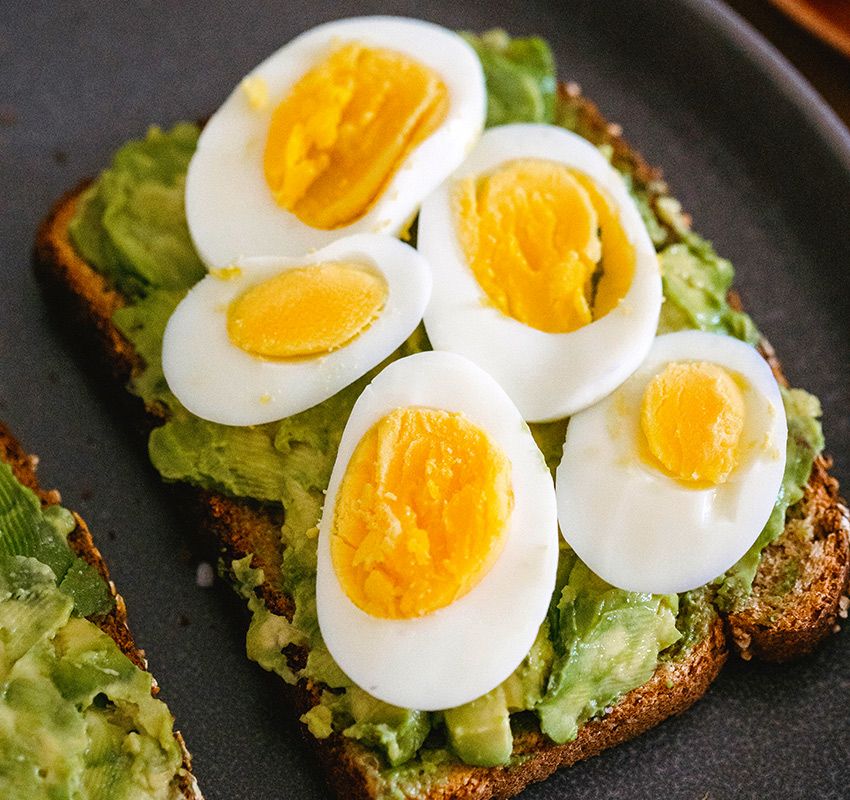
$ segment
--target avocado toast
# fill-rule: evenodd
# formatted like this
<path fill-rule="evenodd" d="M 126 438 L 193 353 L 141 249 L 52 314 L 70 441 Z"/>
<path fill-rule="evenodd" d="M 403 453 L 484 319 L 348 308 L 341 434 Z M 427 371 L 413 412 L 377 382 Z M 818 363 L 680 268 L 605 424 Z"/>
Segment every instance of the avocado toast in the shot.
<path fill-rule="evenodd" d="M 340 793 L 367 797 L 390 793 L 412 796 L 510 796 L 528 782 L 636 734 L 669 715 L 684 709 L 704 692 L 726 658 L 722 621 L 706 598 L 696 595 L 681 600 L 678 621 L 685 636 L 666 653 L 650 681 L 633 679 L 638 686 L 616 703 L 604 702 L 594 713 L 589 695 L 580 707 L 578 737 L 572 742 L 556 746 L 528 727 L 527 716 L 514 719 L 514 760 L 508 768 L 477 768 L 458 764 L 446 751 L 437 725 L 418 762 L 387 771 L 386 763 L 352 738 L 374 741 L 379 725 L 392 736 L 418 724 L 414 718 L 391 719 L 355 716 L 346 736 L 335 734 L 315 742 Z M 815 456 L 820 447 L 812 403 L 797 393 L 790 398 L 799 405 L 799 484 L 805 483 L 812 458 L 816 462 L 803 499 L 795 504 L 785 533 L 761 560 L 754 594 L 746 601 L 736 589 L 736 581 L 725 582 L 718 604 L 734 611 L 726 617 L 737 646 L 769 658 L 789 658 L 811 648 L 833 626 L 847 578 L 847 521 L 824 461 Z M 292 600 L 282 589 L 278 507 L 232 498 L 245 493 L 223 482 L 213 463 L 199 481 L 206 488 L 189 491 L 202 531 L 214 536 L 255 613 L 248 651 L 264 666 L 284 674 L 304 669 L 304 655 L 280 618 L 293 614 Z M 78 208 L 79 192 L 62 201 L 41 231 L 35 265 L 49 296 L 54 296 L 77 314 L 79 330 L 89 331 L 103 363 L 121 385 L 135 374 L 135 391 L 149 401 L 146 413 L 137 399 L 129 401 L 145 428 L 163 417 L 155 372 L 149 368 L 157 346 L 143 352 L 144 320 L 133 320 L 133 308 L 122 295 L 80 258 L 68 238 L 68 224 Z M 694 262 L 711 264 L 716 285 L 708 302 L 719 306 L 718 325 L 745 338 L 755 336 L 748 320 L 727 307 L 723 295 L 731 277 L 728 267 L 687 230 L 687 223 L 656 177 L 576 91 L 562 86 L 555 103 L 559 122 L 612 151 L 614 164 L 632 179 L 634 191 L 654 219 L 656 247 L 668 257 L 668 299 L 693 289 L 687 271 Z M 150 442 L 155 463 L 168 479 L 187 479 L 175 454 L 182 446 L 174 437 L 195 437 L 205 432 L 185 418 Z M 307 448 L 326 455 L 328 430 L 320 419 L 307 432 Z M 318 700 L 318 681 L 302 680 L 295 695 L 302 712 Z M 309 498 L 291 498 L 285 535 L 294 535 L 292 517 L 298 517 L 298 499 L 306 500 L 302 513 L 310 515 Z M 305 717 L 313 733 L 328 734 L 326 713 L 311 713 Z M 191 132 L 184 129 L 171 135 L 191 149 Z M 124 334 L 114 325 L 113 313 L 120 306 L 129 310 L 120 314 Z M 589 723 L 581 719 L 601 713 L 602 717 Z M 547 429 L 537 431 L 544 448 Z M 314 522 L 305 522 L 300 534 L 304 534 Z M 255 489 L 254 499 L 269 499 Z M 267 454 L 258 439 L 258 455 Z M 687 297 L 678 308 L 688 309 Z M 149 371 L 140 369 L 145 358 Z"/>
<path fill-rule="evenodd" d="M 36 458 L 27 455 L 9 431 L 0 423 L 0 583 L 0 639 L 3 645 L 0 744 L 0 788 L 6 797 L 40 796 L 201 798 L 192 772 L 190 756 L 165 704 L 155 698 L 159 688 L 147 671 L 143 652 L 138 649 L 128 628 L 125 604 L 109 577 L 109 572 L 83 519 L 61 507 L 58 492 L 40 489 L 35 476 Z"/>

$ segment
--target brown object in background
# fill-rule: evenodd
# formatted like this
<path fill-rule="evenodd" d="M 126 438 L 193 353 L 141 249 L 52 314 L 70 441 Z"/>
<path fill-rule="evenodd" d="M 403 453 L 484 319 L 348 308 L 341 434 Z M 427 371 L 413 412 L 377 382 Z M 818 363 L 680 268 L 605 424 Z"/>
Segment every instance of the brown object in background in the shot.
<path fill-rule="evenodd" d="M 779 8 L 818 37 L 850 58 L 850 3 L 845 0 L 770 0 Z"/>
<path fill-rule="evenodd" d="M 850 128 L 850 0 L 744 0 L 726 0 L 727 4 L 751 24 L 795 66 L 832 107 L 845 124 Z M 790 6 L 826 9 L 840 9 L 841 25 L 845 27 L 846 43 L 842 52 L 826 44 L 803 26 L 802 18 L 795 16 L 800 25 L 791 18 Z"/>

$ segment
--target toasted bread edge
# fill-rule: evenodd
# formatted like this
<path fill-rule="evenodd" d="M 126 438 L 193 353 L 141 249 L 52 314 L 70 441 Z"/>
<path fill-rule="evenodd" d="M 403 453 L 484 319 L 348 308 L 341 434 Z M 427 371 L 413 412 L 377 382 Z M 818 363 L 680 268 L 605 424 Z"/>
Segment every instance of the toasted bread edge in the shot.
<path fill-rule="evenodd" d="M 135 664 L 146 671 L 148 667 L 144 652 L 137 647 L 128 625 L 126 605 L 110 576 L 106 563 L 95 544 L 86 522 L 76 513 L 72 511 L 77 526 L 69 535 L 68 541 L 73 552 L 97 570 L 106 582 L 115 605 L 108 614 L 91 620 L 105 633 L 113 639 L 123 653 Z M 35 492 L 44 505 L 52 505 L 62 502 L 58 490 L 46 490 L 41 487 L 36 476 L 37 458 L 27 453 L 4 424 L 0 422 L 0 460 L 9 464 L 17 480 Z M 174 736 L 182 753 L 182 768 L 178 778 L 180 793 L 188 800 L 204 800 L 192 770 L 191 756 L 180 732 L 175 729 Z M 160 689 L 154 679 L 152 692 L 155 696 Z"/>

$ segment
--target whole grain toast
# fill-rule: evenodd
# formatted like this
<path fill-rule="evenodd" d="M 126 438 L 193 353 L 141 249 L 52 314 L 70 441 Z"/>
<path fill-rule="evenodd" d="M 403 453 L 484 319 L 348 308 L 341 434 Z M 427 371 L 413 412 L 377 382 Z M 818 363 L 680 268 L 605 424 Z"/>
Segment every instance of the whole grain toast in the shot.
<path fill-rule="evenodd" d="M 404 789 L 410 798 L 508 798 L 556 770 L 634 737 L 669 716 L 684 711 L 705 693 L 725 662 L 729 644 L 747 657 L 781 661 L 807 653 L 835 628 L 838 616 L 846 616 L 850 545 L 850 524 L 827 458 L 817 458 L 803 499 L 788 512 L 785 533 L 765 551 L 750 600 L 733 614 L 712 619 L 707 635 L 679 660 L 663 662 L 648 683 L 626 694 L 605 716 L 583 724 L 575 741 L 555 746 L 532 726 L 515 731 L 516 766 L 483 769 L 457 763 Z M 121 294 L 76 254 L 66 232 L 85 184 L 61 198 L 39 230 L 34 253 L 34 269 L 48 301 L 63 309 L 62 318 L 94 370 L 111 378 L 109 390 L 138 429 L 145 433 L 162 421 L 162 409 L 146 406 L 123 389 L 133 372 L 143 366 L 137 353 L 111 322 L 112 313 L 125 302 Z M 257 590 L 271 612 L 291 617 L 292 601 L 280 591 L 279 509 L 179 484 L 174 488 L 206 547 L 213 547 L 227 562 L 253 553 L 252 566 L 264 569 L 265 581 Z M 668 194 L 660 174 L 625 142 L 619 126 L 609 123 L 573 83 L 559 86 L 559 101 L 578 133 L 596 144 L 611 147 L 613 163 L 647 193 L 652 204 Z M 364 799 L 381 797 L 382 780 L 380 758 L 360 744 L 335 734 L 322 742 L 305 732 L 338 796 Z M 304 681 L 289 692 L 299 715 L 317 701 L 317 688 Z M 777 577 L 792 559 L 803 563 L 792 585 L 779 592 Z M 785 382 L 778 360 L 766 340 L 760 347 L 780 382 Z"/>
<path fill-rule="evenodd" d="M 91 534 L 84 520 L 73 511 L 76 528 L 69 534 L 68 541 L 73 552 L 97 570 L 107 584 L 114 603 L 109 613 L 89 619 L 118 644 L 121 651 L 138 667 L 147 671 L 147 663 L 144 652 L 137 647 L 128 625 L 126 605 L 109 576 L 108 568 L 101 554 L 95 545 Z M 54 505 L 62 502 L 58 490 L 45 490 L 39 485 L 36 475 L 37 457 L 27 453 L 4 424 L 0 422 L 0 460 L 9 464 L 16 479 L 37 494 L 43 506 Z M 177 779 L 181 795 L 189 800 L 204 800 L 191 769 L 191 756 L 179 731 L 175 731 L 174 735 L 182 754 L 182 767 Z M 158 694 L 159 688 L 154 679 L 152 690 L 153 695 Z"/>

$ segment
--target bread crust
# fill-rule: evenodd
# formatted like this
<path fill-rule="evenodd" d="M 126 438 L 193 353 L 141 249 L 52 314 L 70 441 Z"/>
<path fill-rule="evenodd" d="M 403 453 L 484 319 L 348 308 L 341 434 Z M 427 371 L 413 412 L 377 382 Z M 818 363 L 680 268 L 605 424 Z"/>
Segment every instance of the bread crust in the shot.
<path fill-rule="evenodd" d="M 730 636 L 736 648 L 745 660 L 755 657 L 772 662 L 785 662 L 812 652 L 827 635 L 840 629 L 839 618 L 846 618 L 848 610 L 848 577 L 850 573 L 850 539 L 847 510 L 840 498 L 838 482 L 828 471 L 831 463 L 827 458 L 817 457 L 803 499 L 796 509 L 796 515 L 788 520 L 789 535 L 771 544 L 764 553 L 751 598 L 741 610 L 729 615 L 726 620 Z M 801 562 L 804 567 L 789 592 L 796 602 L 772 603 L 770 567 L 776 563 L 787 568 L 789 557 Z M 800 543 L 790 536 L 795 526 L 813 526 L 813 538 Z M 786 549 L 804 547 L 803 554 L 793 551 L 785 558 Z"/>
<path fill-rule="evenodd" d="M 105 633 L 113 639 L 121 650 L 135 665 L 144 670 L 148 667 L 144 652 L 137 647 L 128 625 L 126 604 L 110 577 L 106 563 L 96 546 L 86 523 L 76 512 L 72 512 L 77 527 L 69 534 L 68 541 L 73 552 L 97 570 L 106 582 L 114 604 L 109 613 L 90 619 Z M 27 453 L 4 424 L 0 422 L 0 460 L 9 464 L 17 480 L 35 492 L 43 505 L 52 505 L 62 502 L 58 490 L 45 490 L 40 486 L 36 476 L 37 458 Z M 175 731 L 174 735 L 182 753 L 182 767 L 177 779 L 181 795 L 188 800 L 204 800 L 191 769 L 191 756 L 179 731 Z M 154 679 L 151 694 L 158 695 L 159 688 Z"/>
<path fill-rule="evenodd" d="M 848 517 L 825 459 L 818 459 L 802 503 L 818 541 L 823 542 L 822 570 L 801 588 L 799 595 L 808 612 L 791 614 L 767 623 L 750 608 L 713 622 L 708 636 L 679 661 L 660 665 L 649 682 L 625 695 L 609 714 L 583 725 L 575 742 L 555 746 L 538 732 L 517 732 L 514 754 L 522 756 L 522 764 L 500 768 L 479 768 L 457 764 L 438 782 L 425 785 L 410 798 L 509 798 L 555 771 L 640 734 L 671 715 L 683 712 L 706 692 L 727 658 L 727 640 L 743 653 L 780 661 L 807 652 L 830 633 L 841 610 L 848 579 Z M 34 269 L 48 300 L 63 307 L 63 316 L 90 361 L 92 354 L 99 372 L 113 378 L 110 394 L 116 391 L 136 430 L 146 431 L 161 422 L 161 410 L 148 408 L 122 388 L 134 371 L 143 367 L 138 356 L 111 322 L 111 313 L 125 301 L 72 249 L 66 231 L 84 184 L 60 199 L 39 229 L 34 252 Z M 263 568 L 267 581 L 257 590 L 271 611 L 291 618 L 293 602 L 279 589 L 280 555 L 277 548 L 280 520 L 269 507 L 182 485 L 174 489 L 205 547 L 214 547 L 227 561 L 253 554 L 252 566 Z M 381 796 L 382 781 L 378 756 L 357 743 L 336 735 L 320 742 L 305 730 L 305 738 L 322 765 L 328 781 L 338 796 L 360 800 L 372 800 Z M 615 165 L 628 170 L 648 193 L 653 203 L 667 192 L 659 171 L 649 166 L 623 139 L 619 126 L 609 123 L 575 85 L 560 85 L 559 92 L 578 117 L 580 133 L 594 142 L 611 146 Z M 317 701 L 317 689 L 304 681 L 296 687 L 284 687 L 299 716 Z M 779 364 L 766 342 L 764 353 L 780 376 Z"/>
<path fill-rule="evenodd" d="M 728 656 L 722 622 L 718 618 L 711 626 L 709 634 L 680 661 L 665 663 L 658 667 L 649 682 L 626 694 L 606 715 L 582 725 L 575 740 L 559 745 L 553 743 L 537 730 L 530 729 L 515 731 L 514 750 L 515 763 L 508 767 L 485 768 L 458 764 L 452 767 L 439 783 L 427 785 L 427 795 L 414 793 L 402 795 L 411 799 L 448 800 L 452 798 L 503 799 L 514 797 L 530 784 L 544 780 L 558 769 L 569 766 L 637 736 L 671 716 L 682 713 L 703 696 L 719 673 Z M 368 800 L 383 796 L 379 764 L 375 755 L 356 743 L 336 741 L 329 747 L 316 746 L 317 754 L 337 796 Z M 357 792 L 352 793 L 352 776 L 358 772 Z"/>

